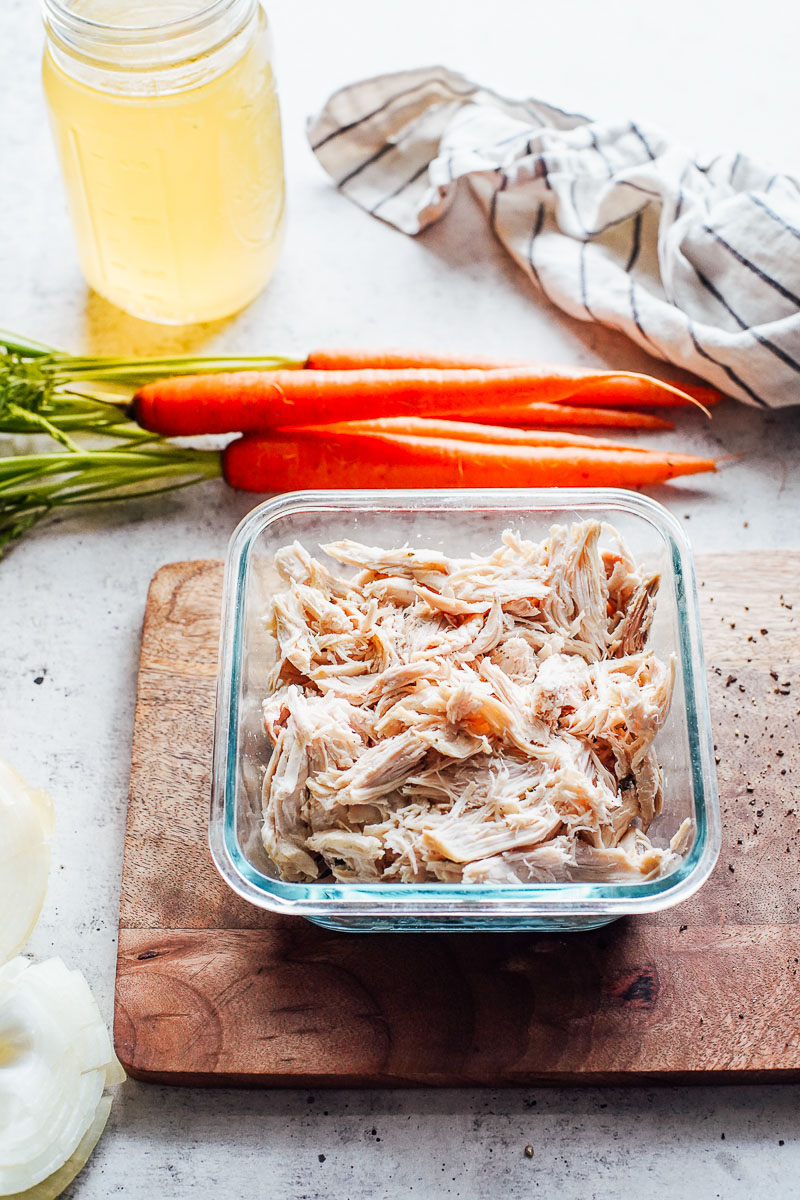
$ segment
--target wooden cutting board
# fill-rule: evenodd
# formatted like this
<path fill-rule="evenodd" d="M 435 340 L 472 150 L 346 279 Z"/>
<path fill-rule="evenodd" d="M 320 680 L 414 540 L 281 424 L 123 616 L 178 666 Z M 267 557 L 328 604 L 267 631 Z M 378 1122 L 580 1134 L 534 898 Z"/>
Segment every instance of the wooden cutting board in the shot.
<path fill-rule="evenodd" d="M 713 876 L 694 899 L 663 914 L 622 920 L 597 932 L 576 934 L 349 934 L 324 931 L 301 919 L 268 914 L 241 900 L 217 877 L 206 844 L 222 566 L 217 561 L 174 563 L 161 568 L 152 582 L 145 613 L 123 870 L 115 1012 L 115 1044 L 125 1068 L 137 1078 L 180 1084 L 341 1085 L 574 1083 L 799 1078 L 800 1067 L 800 797 L 797 793 L 800 690 L 800 552 L 705 555 L 698 565 L 724 830 L 722 855 Z"/>

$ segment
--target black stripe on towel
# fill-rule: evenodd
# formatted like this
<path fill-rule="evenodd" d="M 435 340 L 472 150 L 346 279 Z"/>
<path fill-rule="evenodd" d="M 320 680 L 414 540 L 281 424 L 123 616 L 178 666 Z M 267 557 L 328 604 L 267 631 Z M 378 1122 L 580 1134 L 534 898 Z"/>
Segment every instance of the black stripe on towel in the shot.
<path fill-rule="evenodd" d="M 545 206 L 541 202 L 538 207 L 536 218 L 532 227 L 528 250 L 528 260 L 532 274 L 536 282 L 546 299 L 550 300 L 534 261 L 534 244 L 536 239 L 541 231 L 544 222 L 545 212 Z"/>
<path fill-rule="evenodd" d="M 397 149 L 396 143 L 391 142 L 383 145 L 380 149 L 363 161 L 346 175 L 336 182 L 336 187 L 340 189 L 357 176 L 365 169 L 379 160 L 388 152 Z"/>
<path fill-rule="evenodd" d="M 611 162 L 601 147 L 595 132 L 590 126 L 588 130 L 592 145 L 605 165 L 609 179 L 613 177 L 614 171 Z"/>
<path fill-rule="evenodd" d="M 453 89 L 448 81 L 438 77 L 430 77 L 393 95 L 375 109 L 354 120 L 339 127 L 326 135 L 316 143 L 312 144 L 311 149 L 315 152 L 335 138 L 356 128 L 384 112 L 396 102 L 423 89 L 433 83 L 438 83 L 452 91 L 456 96 L 465 97 L 475 94 L 476 89 L 472 87 L 464 91 Z"/>
<path fill-rule="evenodd" d="M 588 303 L 586 272 L 586 265 L 585 261 L 586 257 L 587 242 L 582 242 L 580 248 L 579 260 L 580 278 L 581 302 L 587 313 L 590 318 L 596 319 Z"/>
<path fill-rule="evenodd" d="M 336 182 L 336 187 L 341 189 L 364 170 L 378 161 L 388 152 L 397 150 L 403 153 L 410 134 L 426 121 L 430 110 L 426 109 L 404 128 L 400 141 L 391 140 L 381 147 L 342 178 Z"/>
<path fill-rule="evenodd" d="M 633 240 L 630 254 L 625 266 L 625 272 L 629 274 L 638 257 L 640 251 L 641 243 L 642 211 L 639 211 L 636 215 L 633 225 Z"/>
<path fill-rule="evenodd" d="M 515 141 L 521 140 L 522 136 L 524 135 L 524 131 L 518 131 L 492 144 L 492 149 L 509 144 Z M 530 139 L 527 144 L 530 145 Z"/>
<path fill-rule="evenodd" d="M 639 218 L 647 207 L 646 203 L 642 208 L 633 213 L 628 213 L 620 217 L 611 220 L 599 228 L 592 230 L 585 230 L 588 240 L 599 236 L 610 229 L 618 226 L 634 218 Z"/>
<path fill-rule="evenodd" d="M 629 294 L 632 316 L 637 329 L 645 340 L 658 351 L 658 357 L 664 357 L 654 341 L 647 333 L 642 324 L 635 295 L 637 285 L 632 275 L 630 281 Z"/>
<path fill-rule="evenodd" d="M 727 311 L 743 331 L 749 332 L 755 340 L 793 370 L 800 372 L 800 362 L 794 359 L 784 350 L 758 332 L 756 328 L 750 326 L 733 309 L 710 280 L 693 264 L 696 275 L 701 283 Z"/>
<path fill-rule="evenodd" d="M 754 193 L 748 193 L 750 200 L 759 207 L 771 217 L 783 228 L 797 238 L 800 239 L 800 230 L 791 224 Z"/>
<path fill-rule="evenodd" d="M 651 161 L 654 161 L 656 157 L 647 140 L 638 127 L 634 122 L 631 122 L 630 128 L 632 133 L 636 136 L 643 146 Z"/>
<path fill-rule="evenodd" d="M 761 407 L 769 407 L 766 402 L 729 367 L 711 355 L 700 345 L 694 332 L 693 323 L 687 319 L 687 329 L 697 352 L 705 359 L 722 369 L 731 381 L 747 394 Z"/>
<path fill-rule="evenodd" d="M 707 175 L 710 173 L 714 166 L 721 156 L 718 154 L 708 162 L 705 166 L 701 166 L 698 162 L 694 161 L 694 166 L 702 173 Z"/>
<path fill-rule="evenodd" d="M 695 273 L 703 286 L 718 302 L 729 314 L 736 322 L 742 330 L 748 330 L 749 326 L 734 310 L 707 276 L 694 264 L 692 264 Z"/>
<path fill-rule="evenodd" d="M 370 213 L 374 215 L 380 207 L 403 192 L 415 182 L 428 170 L 430 163 L 426 160 L 412 175 L 392 191 L 381 199 L 370 209 Z"/>
<path fill-rule="evenodd" d="M 547 124 L 536 109 L 535 105 L 525 104 L 524 109 L 527 115 L 535 121 L 540 128 L 544 128 Z"/>
<path fill-rule="evenodd" d="M 616 227 L 630 220 L 635 216 L 641 226 L 641 215 L 646 205 L 635 213 L 626 213 L 609 221 L 597 228 L 591 229 L 584 223 L 579 212 L 576 197 L 576 179 L 574 175 L 570 181 L 570 198 L 576 219 L 580 225 L 586 240 L 591 240 Z M 638 236 L 634 230 L 634 237 Z M 631 269 L 627 266 L 626 270 Z"/>
<path fill-rule="evenodd" d="M 766 273 L 754 263 L 739 252 L 709 225 L 704 225 L 703 230 L 708 233 L 732 255 L 735 259 L 752 272 L 765 283 L 800 308 L 800 298 Z"/>
<path fill-rule="evenodd" d="M 627 186 L 642 193 L 660 200 L 662 199 L 661 193 L 641 186 L 631 181 L 622 179 L 617 181 L 619 186 Z"/>

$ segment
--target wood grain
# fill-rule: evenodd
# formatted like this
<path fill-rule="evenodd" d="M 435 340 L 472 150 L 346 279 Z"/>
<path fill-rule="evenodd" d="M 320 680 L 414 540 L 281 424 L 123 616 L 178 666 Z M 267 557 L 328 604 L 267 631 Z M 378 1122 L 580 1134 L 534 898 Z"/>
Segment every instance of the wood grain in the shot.
<path fill-rule="evenodd" d="M 800 553 L 716 554 L 699 559 L 701 604 L 724 828 L 722 856 L 713 876 L 695 898 L 668 912 L 621 921 L 596 932 L 566 935 L 506 934 L 357 935 L 322 930 L 300 919 L 268 914 L 237 898 L 218 877 L 206 846 L 222 567 L 218 562 L 172 563 L 157 573 L 150 588 L 143 632 L 122 887 L 115 1017 L 116 1049 L 127 1070 L 138 1078 L 185 1084 L 311 1085 L 496 1084 L 508 1083 L 797 1078 L 800 1071 L 800 797 L 796 797 L 800 683 Z"/>

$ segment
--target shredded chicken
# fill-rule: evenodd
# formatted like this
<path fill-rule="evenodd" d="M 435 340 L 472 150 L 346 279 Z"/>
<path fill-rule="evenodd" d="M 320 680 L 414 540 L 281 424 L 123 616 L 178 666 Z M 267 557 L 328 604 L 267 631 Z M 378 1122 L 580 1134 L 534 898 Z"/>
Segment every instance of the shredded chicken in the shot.
<path fill-rule="evenodd" d="M 503 883 L 651 879 L 671 869 L 692 839 L 685 821 L 667 848 L 653 845 L 646 832 L 662 806 L 662 780 L 653 742 L 669 711 L 675 671 L 646 648 L 659 580 L 640 571 L 616 531 L 591 520 L 552 528 L 547 538 L 535 544 L 508 530 L 492 555 L 461 559 L 422 549 L 385 550 L 343 541 L 323 547 L 328 557 L 355 570 L 347 577 L 332 572 L 296 543 L 277 552 L 275 566 L 286 587 L 274 593 L 265 621 L 275 658 L 263 720 L 273 748 L 263 783 L 263 844 L 287 880 Z"/>

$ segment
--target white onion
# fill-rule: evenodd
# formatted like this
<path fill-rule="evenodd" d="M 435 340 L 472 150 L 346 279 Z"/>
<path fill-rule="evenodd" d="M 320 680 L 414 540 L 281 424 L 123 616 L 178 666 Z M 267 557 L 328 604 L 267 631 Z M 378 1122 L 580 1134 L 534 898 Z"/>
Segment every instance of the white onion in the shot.
<path fill-rule="evenodd" d="M 108 1114 L 108 1098 L 104 1098 L 105 1088 L 126 1078 L 115 1055 L 99 1009 L 83 976 L 56 958 L 36 965 L 19 956 L 0 968 L 0 1196 L 15 1195 L 42 1184 L 33 1194 L 38 1198 L 57 1196 L 84 1163 L 100 1134 Z"/>
<path fill-rule="evenodd" d="M 41 1182 L 22 1192 L 18 1192 L 5 1200 L 55 1200 L 69 1185 L 87 1162 L 107 1122 L 111 1107 L 112 1100 L 110 1096 L 104 1095 L 99 1102 L 94 1118 L 77 1148 L 64 1165 Z"/>
<path fill-rule="evenodd" d="M 53 832 L 54 818 L 52 803 L 45 792 L 28 788 L 24 781 L 12 768 L 0 761 L 0 964 L 18 952 L 28 939 L 39 915 L 46 891 L 50 862 L 50 849 L 47 843 Z"/>

